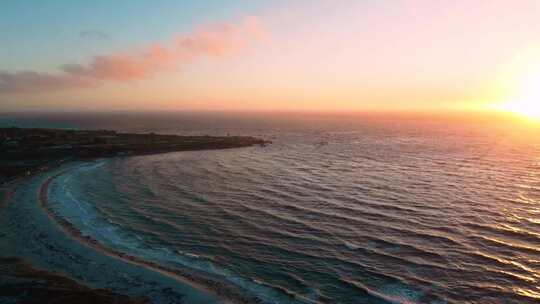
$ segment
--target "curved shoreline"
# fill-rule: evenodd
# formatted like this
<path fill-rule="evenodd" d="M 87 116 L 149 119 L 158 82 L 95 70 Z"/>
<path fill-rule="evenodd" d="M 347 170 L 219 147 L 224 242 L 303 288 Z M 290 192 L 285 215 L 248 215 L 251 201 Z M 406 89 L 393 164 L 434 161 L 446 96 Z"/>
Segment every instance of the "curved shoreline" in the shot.
<path fill-rule="evenodd" d="M 39 187 L 38 196 L 37 200 L 39 205 L 50 220 L 58 225 L 61 230 L 67 235 L 81 244 L 109 257 L 120 260 L 127 263 L 146 268 L 159 273 L 202 292 L 209 294 L 216 297 L 219 303 L 243 304 L 252 303 L 264 303 L 261 299 L 244 295 L 233 285 L 220 281 L 208 278 L 203 275 L 195 273 L 195 271 L 186 271 L 166 267 L 150 261 L 147 261 L 138 257 L 115 251 L 103 245 L 89 236 L 85 236 L 68 221 L 51 210 L 48 205 L 48 189 L 51 182 L 56 178 L 66 173 L 68 169 L 48 177 Z"/>

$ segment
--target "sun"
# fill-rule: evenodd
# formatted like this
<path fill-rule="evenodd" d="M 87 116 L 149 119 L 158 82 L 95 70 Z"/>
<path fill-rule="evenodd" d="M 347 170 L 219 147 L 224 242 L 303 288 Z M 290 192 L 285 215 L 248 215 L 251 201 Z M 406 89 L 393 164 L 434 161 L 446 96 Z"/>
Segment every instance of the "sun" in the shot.
<path fill-rule="evenodd" d="M 537 98 L 531 99 L 506 103 L 501 105 L 501 109 L 508 112 L 522 116 L 540 121 L 540 94 Z"/>
<path fill-rule="evenodd" d="M 506 111 L 522 116 L 540 121 L 540 71 L 536 77 L 529 77 L 521 81 L 521 82 L 516 93 L 511 96 L 511 101 L 502 104 L 501 108 Z"/>
<path fill-rule="evenodd" d="M 528 118 L 540 121 L 540 56 L 536 56 L 535 60 L 528 60 L 527 68 L 521 69 L 519 76 L 515 76 L 511 81 L 507 81 L 507 85 L 510 86 L 510 94 L 507 95 L 504 102 L 501 103 L 496 107 L 500 110 Z"/>
<path fill-rule="evenodd" d="M 538 120 L 540 120 L 540 75 L 537 79 L 531 80 L 526 83 L 522 85 L 522 88 L 516 97 L 516 99 L 503 105 L 506 111 L 526 117 Z"/>

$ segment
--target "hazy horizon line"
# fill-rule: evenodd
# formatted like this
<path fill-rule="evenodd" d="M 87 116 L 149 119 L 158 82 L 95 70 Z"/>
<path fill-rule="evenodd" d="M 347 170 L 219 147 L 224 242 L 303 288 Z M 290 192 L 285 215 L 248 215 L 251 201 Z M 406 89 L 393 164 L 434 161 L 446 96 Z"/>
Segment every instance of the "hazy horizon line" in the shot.
<path fill-rule="evenodd" d="M 516 114 L 510 113 L 495 109 L 387 109 L 339 110 L 228 110 L 224 109 L 216 110 L 197 109 L 173 110 L 138 110 L 134 109 L 118 110 L 94 110 L 80 109 L 76 110 L 70 109 L 54 110 L 37 109 L 33 110 L 0 110 L 0 115 L 9 115 L 32 114 L 40 115 L 55 114 L 138 114 L 161 115 L 190 114 L 292 114 L 303 114 L 322 115 L 326 114 L 339 115 L 377 114 L 424 114 L 428 115 L 445 114 L 488 114 L 506 116 L 519 116 Z"/>

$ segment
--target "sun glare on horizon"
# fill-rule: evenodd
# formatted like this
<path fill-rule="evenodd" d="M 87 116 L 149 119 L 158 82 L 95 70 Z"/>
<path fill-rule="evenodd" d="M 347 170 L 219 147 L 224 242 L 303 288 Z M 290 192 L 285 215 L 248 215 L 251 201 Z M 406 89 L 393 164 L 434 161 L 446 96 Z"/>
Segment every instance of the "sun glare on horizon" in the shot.
<path fill-rule="evenodd" d="M 503 102 L 495 106 L 496 109 L 530 119 L 540 121 L 540 61 L 537 56 L 532 57 L 528 56 L 522 56 L 515 64 L 514 69 L 519 72 L 512 73 L 517 76 L 511 77 L 512 80 L 507 80 L 505 81 L 510 93 Z"/>
<path fill-rule="evenodd" d="M 500 108 L 505 111 L 528 118 L 540 121 L 540 72 L 532 77 L 528 77 L 519 84 L 517 91 L 511 98 L 510 100 L 501 104 Z"/>
<path fill-rule="evenodd" d="M 508 112 L 531 119 L 540 121 L 540 106 L 538 103 L 538 99 L 534 99 L 532 100 L 526 100 L 511 102 L 501 105 L 501 109 Z"/>

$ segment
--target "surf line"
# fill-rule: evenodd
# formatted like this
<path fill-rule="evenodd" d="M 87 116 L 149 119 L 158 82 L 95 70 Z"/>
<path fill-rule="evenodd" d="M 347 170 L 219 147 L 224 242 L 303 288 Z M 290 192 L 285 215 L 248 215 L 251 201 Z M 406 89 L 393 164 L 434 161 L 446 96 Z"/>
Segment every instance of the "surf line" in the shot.
<path fill-rule="evenodd" d="M 50 183 L 55 179 L 69 171 L 69 168 L 49 177 L 40 185 L 37 196 L 38 204 L 50 220 L 54 223 L 67 235 L 76 241 L 91 249 L 109 257 L 134 265 L 148 269 L 159 273 L 202 292 L 215 296 L 222 303 L 238 304 L 257 303 L 264 303 L 260 298 L 243 294 L 234 286 L 230 284 L 208 278 L 190 271 L 177 269 L 172 269 L 144 259 L 113 250 L 103 245 L 91 237 L 84 235 L 71 223 L 53 211 L 48 204 L 48 191 Z"/>

